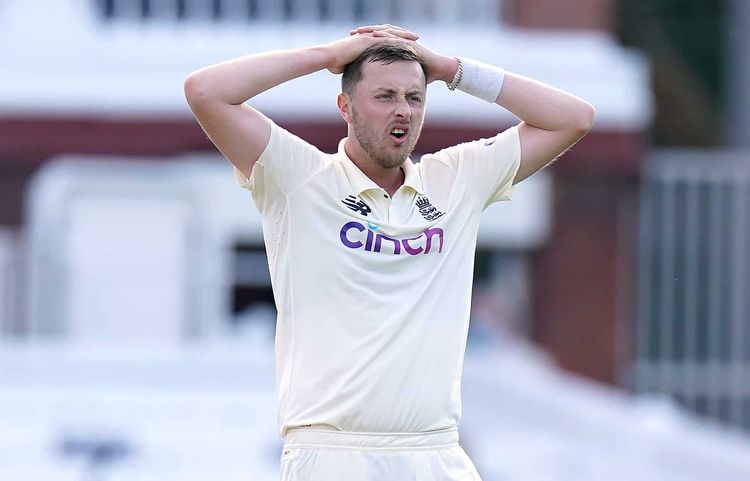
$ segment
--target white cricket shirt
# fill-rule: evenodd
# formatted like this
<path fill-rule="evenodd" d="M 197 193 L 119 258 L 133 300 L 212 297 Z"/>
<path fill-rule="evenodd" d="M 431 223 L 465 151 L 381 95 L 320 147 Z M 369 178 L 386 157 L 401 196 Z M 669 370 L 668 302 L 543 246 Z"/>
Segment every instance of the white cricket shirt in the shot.
<path fill-rule="evenodd" d="M 323 423 L 346 432 L 415 433 L 457 427 L 461 414 L 460 383 L 468 329 L 476 237 L 481 211 L 492 202 L 511 199 L 512 182 L 520 163 L 520 143 L 516 126 L 492 138 L 465 143 L 421 157 L 421 163 L 404 162 L 405 181 L 392 198 L 348 159 L 341 141 L 337 154 L 327 154 L 272 123 L 269 143 L 247 179 L 235 169 L 240 184 L 249 190 L 262 217 L 263 231 L 278 314 L 276 336 L 276 371 L 280 431 L 283 436 L 289 428 Z"/>

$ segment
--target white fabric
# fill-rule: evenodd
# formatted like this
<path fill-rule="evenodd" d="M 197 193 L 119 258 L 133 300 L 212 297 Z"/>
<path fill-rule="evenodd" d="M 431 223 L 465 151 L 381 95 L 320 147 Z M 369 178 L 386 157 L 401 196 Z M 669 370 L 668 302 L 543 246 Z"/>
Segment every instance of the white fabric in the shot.
<path fill-rule="evenodd" d="M 387 480 L 410 481 L 481 481 L 476 469 L 458 442 L 458 432 L 454 429 L 425 434 L 367 434 L 301 429 L 294 429 L 287 433 L 281 459 L 281 481 L 378 481 Z"/>
<path fill-rule="evenodd" d="M 501 91 L 504 82 L 505 72 L 503 68 L 483 63 L 472 59 L 462 58 L 461 63 L 463 72 L 460 80 L 455 87 L 459 90 L 481 99 L 489 103 L 495 103 Z"/>
<path fill-rule="evenodd" d="M 392 451 L 407 449 L 414 450 L 430 450 L 453 447 L 458 444 L 459 436 L 456 428 L 448 429 L 427 433 L 356 433 L 336 431 L 326 426 L 315 426 L 308 428 L 301 428 L 289 429 L 284 438 L 284 448 L 282 456 L 282 460 L 293 455 L 293 451 L 298 448 L 321 447 L 343 449 L 358 449 Z"/>
<path fill-rule="evenodd" d="M 520 144 L 516 127 L 488 139 L 465 143 L 422 157 L 421 163 L 404 162 L 405 183 L 391 198 L 356 167 L 343 152 L 343 140 L 337 154 L 326 154 L 274 124 L 269 143 L 247 180 L 235 169 L 240 184 L 249 189 L 262 217 L 264 236 L 277 307 L 276 358 L 280 432 L 283 436 L 290 427 L 322 424 L 347 432 L 416 433 L 455 428 L 460 420 L 460 379 L 468 327 L 475 244 L 481 210 L 493 201 L 511 199 L 513 179 L 520 162 Z"/>

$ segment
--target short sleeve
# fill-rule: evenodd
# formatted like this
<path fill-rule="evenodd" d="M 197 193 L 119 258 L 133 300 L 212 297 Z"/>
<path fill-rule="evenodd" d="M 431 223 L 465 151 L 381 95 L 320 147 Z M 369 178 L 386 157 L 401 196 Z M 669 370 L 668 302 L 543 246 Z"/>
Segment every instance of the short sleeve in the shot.
<path fill-rule="evenodd" d="M 293 134 L 271 122 L 271 130 L 268 144 L 254 165 L 249 177 L 247 177 L 235 167 L 234 173 L 237 183 L 243 188 L 250 190 L 257 201 L 274 194 L 288 195 L 306 182 L 309 178 L 322 169 L 326 162 L 327 156 L 315 147 Z"/>
<path fill-rule="evenodd" d="M 513 181 L 520 165 L 520 141 L 518 127 L 514 126 L 500 133 L 494 137 L 460 144 L 441 151 L 435 154 L 449 164 L 457 173 L 457 177 L 470 186 L 480 199 L 484 208 L 497 201 L 511 200 L 513 191 Z"/>

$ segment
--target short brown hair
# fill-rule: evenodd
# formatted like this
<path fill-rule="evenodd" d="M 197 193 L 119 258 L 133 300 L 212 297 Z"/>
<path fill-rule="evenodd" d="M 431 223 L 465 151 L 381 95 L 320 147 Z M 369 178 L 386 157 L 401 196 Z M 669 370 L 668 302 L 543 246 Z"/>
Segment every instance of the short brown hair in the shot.
<path fill-rule="evenodd" d="M 353 92 L 355 86 L 362 78 L 362 68 L 365 63 L 380 62 L 384 64 L 390 64 L 397 61 L 408 61 L 418 62 L 422 69 L 426 80 L 427 76 L 427 68 L 422 58 L 416 49 L 404 44 L 388 43 L 382 43 L 366 49 L 353 61 L 345 66 L 341 80 L 342 92 L 349 94 Z"/>

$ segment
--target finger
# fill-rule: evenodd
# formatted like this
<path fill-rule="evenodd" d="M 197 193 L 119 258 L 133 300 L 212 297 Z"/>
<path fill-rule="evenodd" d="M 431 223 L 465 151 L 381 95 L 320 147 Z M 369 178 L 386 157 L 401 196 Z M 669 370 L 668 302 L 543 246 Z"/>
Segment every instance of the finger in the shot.
<path fill-rule="evenodd" d="M 390 24 L 384 24 L 380 25 L 375 25 L 361 26 L 354 29 L 350 31 L 350 34 L 357 33 L 371 32 L 376 31 L 387 30 L 400 32 L 407 33 L 413 35 L 417 35 L 417 34 L 406 29 L 401 27 Z"/>
<path fill-rule="evenodd" d="M 381 29 L 369 28 L 359 28 L 353 30 L 349 32 L 349 35 L 366 34 L 371 34 L 376 31 L 378 31 Z"/>
<path fill-rule="evenodd" d="M 350 31 L 353 32 L 357 32 L 361 33 L 366 32 L 371 32 L 375 30 L 380 30 L 384 28 L 382 25 L 369 25 L 365 26 L 360 26 Z"/>
<path fill-rule="evenodd" d="M 384 30 L 378 30 L 373 32 L 372 31 L 372 35 L 376 37 L 399 38 L 398 36 L 394 34 Z"/>
<path fill-rule="evenodd" d="M 378 33 L 387 33 L 397 38 L 400 38 L 408 40 L 417 40 L 419 37 L 419 35 L 415 33 L 403 30 L 385 29 L 380 29 L 372 32 L 373 34 Z"/>
<path fill-rule="evenodd" d="M 373 27 L 377 29 L 388 29 L 393 30 L 408 31 L 408 29 L 395 25 L 387 23 L 386 24 L 382 24 L 373 26 L 369 26 L 369 27 Z"/>
<path fill-rule="evenodd" d="M 407 31 L 393 30 L 386 30 L 390 33 L 400 38 L 406 39 L 409 40 L 417 40 L 419 37 L 419 35 L 415 33 Z"/>
<path fill-rule="evenodd" d="M 404 28 L 390 24 L 385 24 L 381 27 L 385 27 L 383 29 L 395 34 L 401 36 L 405 38 L 413 38 L 415 39 L 419 37 L 419 34 L 416 33 Z"/>

